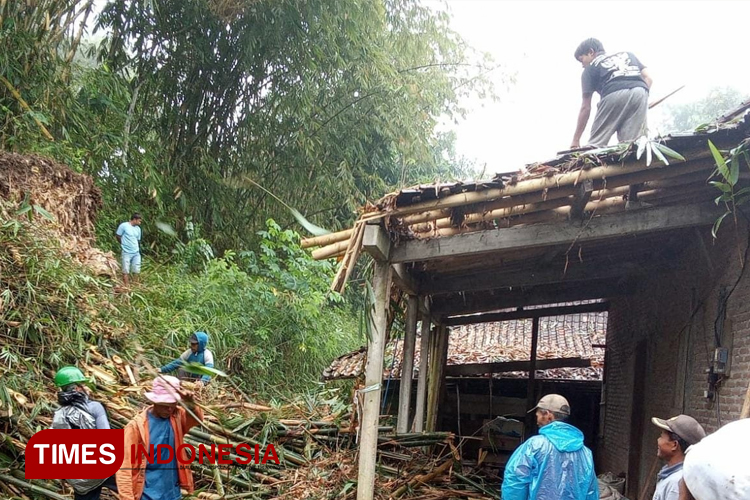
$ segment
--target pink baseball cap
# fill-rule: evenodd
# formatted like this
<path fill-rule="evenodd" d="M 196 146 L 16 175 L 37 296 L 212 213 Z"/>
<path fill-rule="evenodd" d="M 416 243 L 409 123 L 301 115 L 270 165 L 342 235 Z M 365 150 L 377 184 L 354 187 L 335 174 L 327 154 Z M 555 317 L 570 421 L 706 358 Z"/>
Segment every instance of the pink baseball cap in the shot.
<path fill-rule="evenodd" d="M 152 391 L 145 393 L 145 397 L 150 401 L 157 404 L 167 404 L 179 402 L 182 399 L 179 393 L 180 387 L 180 380 L 173 376 L 165 375 L 161 375 L 152 381 Z"/>

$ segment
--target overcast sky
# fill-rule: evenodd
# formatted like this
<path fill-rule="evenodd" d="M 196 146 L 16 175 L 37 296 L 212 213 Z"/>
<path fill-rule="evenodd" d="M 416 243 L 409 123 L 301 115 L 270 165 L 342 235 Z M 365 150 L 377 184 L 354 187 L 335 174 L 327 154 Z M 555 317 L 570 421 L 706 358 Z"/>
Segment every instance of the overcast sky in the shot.
<path fill-rule="evenodd" d="M 667 103 L 676 104 L 702 98 L 715 86 L 731 86 L 750 95 L 750 71 L 748 67 L 746 20 L 750 18 L 750 1 L 593 1 L 425 0 L 434 9 L 448 9 L 452 17 L 452 27 L 475 48 L 489 53 L 504 66 L 493 74 L 500 97 L 500 102 L 470 102 L 471 111 L 466 120 L 450 127 L 457 132 L 459 153 L 477 161 L 479 171 L 486 162 L 487 174 L 517 170 L 525 164 L 552 158 L 556 152 L 568 148 L 572 140 L 581 99 L 580 76 L 583 68 L 573 57 L 576 46 L 585 38 L 597 37 L 608 52 L 631 51 L 647 66 L 654 81 L 651 91 L 651 100 L 659 99 L 682 85 L 686 87 L 653 110 L 649 116 L 649 124 L 659 122 L 658 114 Z M 515 74 L 516 82 L 506 91 L 503 87 L 504 74 Z M 585 144 L 590 135 L 587 128 L 580 143 Z M 593 122 L 594 109 L 588 125 Z"/>

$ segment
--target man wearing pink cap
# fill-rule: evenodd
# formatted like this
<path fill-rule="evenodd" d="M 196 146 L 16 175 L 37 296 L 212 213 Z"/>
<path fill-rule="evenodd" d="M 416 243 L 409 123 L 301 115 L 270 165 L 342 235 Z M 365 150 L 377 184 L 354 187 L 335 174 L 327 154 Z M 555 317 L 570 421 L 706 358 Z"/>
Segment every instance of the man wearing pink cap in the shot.
<path fill-rule="evenodd" d="M 179 500 L 181 496 L 180 487 L 192 494 L 194 487 L 192 473 L 189 467 L 180 465 L 177 458 L 184 463 L 188 460 L 186 449 L 182 448 L 184 435 L 199 422 L 184 408 L 177 403 L 182 402 L 199 419 L 203 419 L 203 412 L 194 402 L 191 394 L 181 390 L 180 380 L 172 376 L 160 375 L 153 382 L 151 391 L 144 395 L 153 404 L 134 417 L 125 428 L 124 446 L 125 450 L 123 466 L 117 473 L 116 477 L 120 500 Z M 156 449 L 160 444 L 169 446 L 159 449 L 160 456 L 152 464 L 144 461 L 139 466 L 137 457 L 131 457 L 131 448 L 138 450 L 140 445 L 148 451 L 150 444 Z M 175 456 L 175 452 L 180 453 L 181 457 Z"/>

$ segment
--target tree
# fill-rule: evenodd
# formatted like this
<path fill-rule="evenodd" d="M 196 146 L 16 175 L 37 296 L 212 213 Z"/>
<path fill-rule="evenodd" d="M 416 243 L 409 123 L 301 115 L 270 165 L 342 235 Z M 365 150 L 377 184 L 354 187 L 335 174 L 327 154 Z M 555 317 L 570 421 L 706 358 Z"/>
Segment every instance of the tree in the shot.
<path fill-rule="evenodd" d="M 482 77 L 491 62 L 473 51 L 449 28 L 447 14 L 432 11 L 413 0 L 338 1 L 310 2 L 305 0 L 229 1 L 207 0 L 109 1 L 99 23 L 113 33 L 102 59 L 115 70 L 133 72 L 132 95 L 137 96 L 128 119 L 133 123 L 131 145 L 121 157 L 91 172 L 99 178 L 113 175 L 120 184 L 108 194 L 115 203 L 133 198 L 178 221 L 190 216 L 221 249 L 245 245 L 269 215 L 286 222 L 292 219 L 263 192 L 244 181 L 245 176 L 267 188 L 321 225 L 337 229 L 350 222 L 359 206 L 395 186 L 433 179 L 450 154 L 450 141 L 434 133 L 440 115 L 460 116 L 460 99 L 470 93 L 491 94 L 490 83 Z"/>
<path fill-rule="evenodd" d="M 666 116 L 660 128 L 665 133 L 671 133 L 692 131 L 697 127 L 713 120 L 742 103 L 749 96 L 732 87 L 717 87 L 710 90 L 707 96 L 695 101 L 683 104 L 667 106 Z"/>

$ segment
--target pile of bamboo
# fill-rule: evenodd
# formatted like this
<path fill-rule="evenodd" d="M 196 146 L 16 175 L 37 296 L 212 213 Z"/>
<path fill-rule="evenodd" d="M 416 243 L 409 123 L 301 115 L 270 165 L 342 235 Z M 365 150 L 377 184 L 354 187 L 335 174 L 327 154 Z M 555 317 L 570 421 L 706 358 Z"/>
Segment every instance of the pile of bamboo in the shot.
<path fill-rule="evenodd" d="M 580 212 L 596 215 L 625 210 L 632 187 L 636 187 L 638 200 L 652 205 L 658 205 L 708 200 L 715 196 L 715 191 L 706 182 L 714 168 L 708 149 L 693 154 L 688 161 L 673 163 L 667 166 L 657 161 L 647 167 L 645 160 L 609 165 L 592 166 L 602 162 L 600 158 L 583 155 L 574 160 L 575 166 L 555 169 L 540 177 L 532 172 L 504 186 L 453 193 L 431 200 L 395 206 L 399 193 L 389 194 L 362 215 L 353 228 L 335 233 L 302 240 L 302 247 L 314 249 L 311 253 L 315 259 L 342 258 L 341 277 L 337 276 L 333 289 L 340 290 L 343 277 L 350 271 L 352 260 L 359 253 L 364 225 L 385 220 L 389 228 L 401 238 L 431 238 L 458 234 L 485 229 L 553 221 L 568 218 L 581 197 L 584 183 L 591 188 L 588 201 L 579 208 Z"/>
<path fill-rule="evenodd" d="M 193 464 L 197 497 L 207 500 L 251 498 L 333 498 L 335 493 L 346 488 L 344 498 L 356 491 L 358 423 L 350 404 L 331 404 L 330 395 L 324 395 L 312 406 L 310 399 L 273 406 L 248 401 L 248 396 L 225 388 L 220 379 L 204 388 L 184 381 L 185 389 L 197 391 L 196 402 L 202 407 L 205 416 L 201 425 L 191 429 L 184 440 L 195 447 L 231 444 L 230 459 L 237 460 L 236 445 L 245 444 L 265 450 L 272 443 L 280 462 L 238 465 Z M 51 427 L 51 415 L 56 408 L 56 390 L 51 384 L 53 373 L 41 367 L 37 373 L 27 373 L 29 377 L 41 381 L 37 390 L 21 392 L 5 387 L 11 401 L 0 406 L 0 497 L 28 500 L 32 498 L 69 499 L 73 490 L 63 481 L 25 480 L 23 470 L 23 453 L 34 431 Z M 418 494 L 423 486 L 439 480 L 444 488 L 466 492 L 465 498 L 481 498 L 481 490 L 461 482 L 448 471 L 458 458 L 451 433 L 394 434 L 391 426 L 381 426 L 378 444 L 380 498 L 411 497 Z M 138 375 L 151 372 L 151 367 L 132 364 L 118 355 L 107 357 L 92 346 L 80 368 L 97 382 L 93 398 L 105 403 L 112 428 L 123 428 L 146 404 L 142 393 L 150 388 L 150 379 L 142 383 Z M 341 473 L 336 478 L 330 477 L 330 466 L 333 462 Z M 432 457 L 433 450 L 437 450 L 438 458 Z"/>

